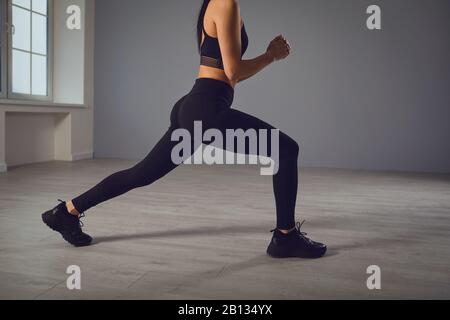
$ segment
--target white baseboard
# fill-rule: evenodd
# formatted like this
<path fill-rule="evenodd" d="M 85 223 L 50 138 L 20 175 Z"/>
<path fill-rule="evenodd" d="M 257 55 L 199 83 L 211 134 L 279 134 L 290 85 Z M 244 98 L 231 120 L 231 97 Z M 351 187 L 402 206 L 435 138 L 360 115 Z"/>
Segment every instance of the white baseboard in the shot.
<path fill-rule="evenodd" d="M 77 161 L 82 160 L 93 159 L 93 152 L 86 152 L 84 153 L 80 153 L 72 154 L 72 160 L 70 161 Z M 8 172 L 8 167 L 6 163 L 0 163 L 0 173 L 3 173 Z M 49 159 L 48 161 L 50 161 Z"/>
<path fill-rule="evenodd" d="M 93 159 L 93 152 L 87 152 L 83 153 L 78 153 L 72 154 L 72 161 L 76 161 L 89 159 Z"/>

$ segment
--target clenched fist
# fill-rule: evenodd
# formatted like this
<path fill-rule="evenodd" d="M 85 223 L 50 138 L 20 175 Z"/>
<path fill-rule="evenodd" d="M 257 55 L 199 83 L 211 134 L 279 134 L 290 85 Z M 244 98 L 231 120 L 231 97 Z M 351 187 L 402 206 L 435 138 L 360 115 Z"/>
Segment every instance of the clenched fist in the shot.
<path fill-rule="evenodd" d="M 267 53 L 276 61 L 284 59 L 288 57 L 291 52 L 291 47 L 288 41 L 281 35 L 279 35 L 271 41 L 267 49 Z"/>

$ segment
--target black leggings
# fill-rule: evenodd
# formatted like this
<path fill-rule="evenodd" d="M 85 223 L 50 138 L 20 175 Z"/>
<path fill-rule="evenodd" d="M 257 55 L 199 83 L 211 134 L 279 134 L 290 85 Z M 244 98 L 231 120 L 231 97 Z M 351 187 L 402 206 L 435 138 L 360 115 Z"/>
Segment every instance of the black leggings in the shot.
<path fill-rule="evenodd" d="M 258 130 L 262 129 L 271 130 L 275 128 L 261 120 L 247 114 L 231 108 L 234 96 L 234 89 L 223 81 L 206 78 L 196 79 L 195 84 L 191 91 L 177 102 L 172 109 L 170 119 L 170 126 L 165 134 L 145 158 L 131 168 L 110 175 L 88 191 L 72 200 L 74 205 L 78 212 L 83 212 L 103 202 L 123 194 L 133 189 L 149 185 L 161 178 L 178 166 L 171 159 L 172 150 L 180 141 L 172 141 L 171 137 L 174 130 L 180 128 L 186 129 L 193 135 L 194 121 L 202 121 L 203 131 L 213 127 L 224 133 L 226 129 L 253 129 Z M 299 145 L 285 133 L 279 132 L 279 152 L 278 171 L 273 177 L 273 187 L 276 201 L 277 227 L 281 229 L 292 229 L 295 224 L 295 209 L 298 181 L 298 172 L 297 161 L 299 153 Z M 268 152 L 262 156 L 271 155 L 270 134 L 269 130 Z M 254 153 L 246 146 L 245 154 Z M 193 145 L 194 152 L 200 145 Z M 188 157 L 191 155 L 182 155 Z"/>

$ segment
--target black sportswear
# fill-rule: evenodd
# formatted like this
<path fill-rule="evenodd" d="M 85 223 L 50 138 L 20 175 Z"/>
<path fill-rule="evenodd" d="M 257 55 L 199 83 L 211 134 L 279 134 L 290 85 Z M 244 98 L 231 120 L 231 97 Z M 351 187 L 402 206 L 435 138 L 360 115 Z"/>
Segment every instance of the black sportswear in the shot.
<path fill-rule="evenodd" d="M 255 117 L 235 109 L 231 107 L 234 97 L 234 89 L 225 82 L 209 78 L 201 78 L 196 80 L 192 90 L 178 101 L 171 110 L 170 125 L 167 131 L 156 145 L 143 160 L 128 169 L 114 173 L 86 192 L 72 200 L 75 207 L 79 212 L 84 212 L 100 203 L 125 193 L 135 188 L 149 185 L 161 178 L 178 166 L 172 160 L 171 154 L 174 147 L 178 145 L 180 141 L 172 141 L 171 137 L 174 130 L 181 128 L 188 130 L 194 137 L 194 121 L 202 121 L 203 132 L 208 129 L 213 128 L 220 130 L 225 135 L 226 129 L 241 129 L 245 131 L 249 129 L 268 129 L 268 152 L 262 155 L 272 155 L 270 134 L 270 130 L 275 128 L 269 124 Z M 298 166 L 299 146 L 295 141 L 283 132 L 279 132 L 279 152 L 278 171 L 273 177 L 273 188 L 275 196 L 277 219 L 277 227 L 281 229 L 292 229 L 295 225 L 295 207 L 297 195 L 298 179 Z M 245 153 L 252 153 L 247 143 Z M 196 150 L 201 145 L 194 145 L 194 140 L 192 150 Z M 184 154 L 187 159 L 191 154 Z M 228 150 L 236 153 L 237 150 Z"/>

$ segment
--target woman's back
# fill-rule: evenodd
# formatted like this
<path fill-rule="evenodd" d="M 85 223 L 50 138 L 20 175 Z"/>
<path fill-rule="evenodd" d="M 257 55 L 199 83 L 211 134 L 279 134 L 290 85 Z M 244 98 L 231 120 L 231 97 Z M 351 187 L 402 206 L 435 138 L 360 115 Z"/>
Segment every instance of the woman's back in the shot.
<path fill-rule="evenodd" d="M 201 35 L 199 39 L 200 41 L 199 49 L 201 57 L 198 78 L 210 78 L 226 82 L 234 87 L 235 83 L 232 83 L 226 74 L 224 64 L 224 57 L 222 56 L 221 43 L 227 44 L 230 40 L 226 33 L 221 34 L 227 39 L 218 38 L 222 36 L 217 28 L 218 20 L 223 20 L 225 15 L 229 14 L 228 10 L 224 10 L 224 5 L 226 8 L 228 2 L 236 2 L 232 0 L 211 0 L 205 2 L 199 17 L 199 28 Z M 238 13 L 238 17 L 234 17 L 240 24 L 239 36 L 240 40 L 240 52 L 242 57 L 248 47 L 248 36 L 245 29 L 245 26 L 240 17 L 239 10 Z"/>

